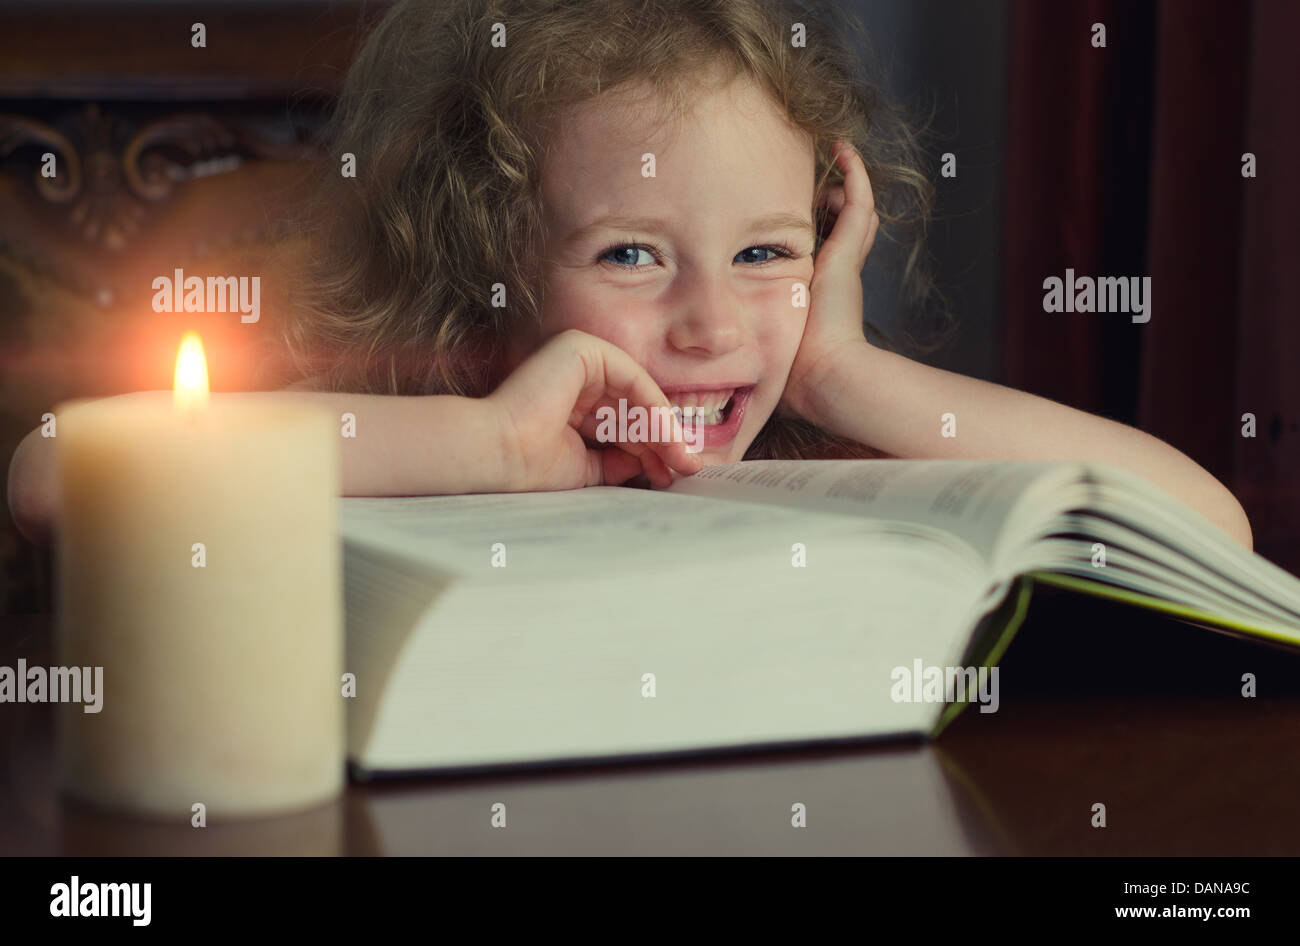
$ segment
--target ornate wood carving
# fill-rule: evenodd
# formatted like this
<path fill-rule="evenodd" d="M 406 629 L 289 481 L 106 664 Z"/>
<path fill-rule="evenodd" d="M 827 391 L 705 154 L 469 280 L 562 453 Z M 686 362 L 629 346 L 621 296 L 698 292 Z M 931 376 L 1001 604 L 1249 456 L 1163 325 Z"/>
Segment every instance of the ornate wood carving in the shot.
<path fill-rule="evenodd" d="M 67 223 L 86 241 L 114 254 L 126 249 L 140 230 L 148 205 L 166 202 L 187 181 L 208 175 L 232 172 L 248 160 L 294 161 L 307 159 L 313 151 L 309 144 L 273 141 L 205 112 L 183 112 L 154 119 L 140 125 L 90 102 L 60 123 L 68 133 L 44 121 L 17 114 L 0 114 L 0 160 L 23 150 L 33 156 L 30 165 L 35 194 L 50 205 L 67 207 Z M 53 154 L 57 172 L 49 177 L 43 154 Z"/>

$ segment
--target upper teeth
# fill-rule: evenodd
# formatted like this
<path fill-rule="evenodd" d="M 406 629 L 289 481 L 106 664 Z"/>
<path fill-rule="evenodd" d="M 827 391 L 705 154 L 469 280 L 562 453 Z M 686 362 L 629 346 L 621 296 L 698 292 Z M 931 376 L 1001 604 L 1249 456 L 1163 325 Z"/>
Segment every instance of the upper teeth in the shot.
<path fill-rule="evenodd" d="M 721 423 L 723 411 L 719 409 L 711 411 L 695 407 L 681 407 L 675 406 L 674 409 L 684 421 L 699 423 Z"/>
<path fill-rule="evenodd" d="M 672 408 L 682 420 L 697 424 L 721 424 L 724 411 L 734 392 L 730 391 L 721 392 L 695 392 L 679 395 L 669 400 Z"/>

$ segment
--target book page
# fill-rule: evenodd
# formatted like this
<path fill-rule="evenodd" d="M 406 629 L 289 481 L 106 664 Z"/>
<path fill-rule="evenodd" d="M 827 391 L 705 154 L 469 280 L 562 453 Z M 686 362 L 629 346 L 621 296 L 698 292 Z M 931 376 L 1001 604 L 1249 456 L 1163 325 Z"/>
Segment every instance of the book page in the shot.
<path fill-rule="evenodd" d="M 583 573 L 633 568 L 656 569 L 674 561 L 751 552 L 770 546 L 772 554 L 789 558 L 791 541 L 863 531 L 863 525 L 827 514 L 762 508 L 658 491 L 618 487 L 593 487 L 577 490 L 512 494 L 403 497 L 348 497 L 340 499 L 343 538 L 418 559 L 444 573 L 489 575 L 504 562 L 515 576 L 559 575 L 577 581 Z M 887 535 L 891 530 L 883 524 L 868 530 Z"/>
<path fill-rule="evenodd" d="M 998 539 L 1014 508 L 1035 482 L 1058 473 L 1069 464 L 1020 461 L 907 460 L 756 460 L 708 467 L 693 476 L 680 479 L 669 489 L 670 493 L 767 504 L 878 519 L 906 521 L 941 529 L 961 538 L 992 564 Z"/>
<path fill-rule="evenodd" d="M 690 548 L 668 558 L 674 572 L 644 575 L 635 570 L 568 576 L 535 585 L 514 561 L 490 579 L 457 582 L 408 637 L 368 739 L 350 732 L 352 756 L 370 770 L 460 767 L 641 754 L 929 731 L 944 706 L 939 701 L 897 697 L 897 669 L 920 676 L 915 667 L 951 667 L 965 652 L 987 578 L 945 547 L 908 533 L 892 534 L 886 545 L 861 530 L 834 540 L 810 539 L 806 567 L 792 567 L 789 546 L 774 542 L 734 555 L 701 560 Z M 375 626 L 365 602 L 348 616 L 352 627 Z M 641 689 L 652 672 L 658 693 L 650 700 Z M 359 685 L 378 690 L 381 684 L 358 679 Z"/>

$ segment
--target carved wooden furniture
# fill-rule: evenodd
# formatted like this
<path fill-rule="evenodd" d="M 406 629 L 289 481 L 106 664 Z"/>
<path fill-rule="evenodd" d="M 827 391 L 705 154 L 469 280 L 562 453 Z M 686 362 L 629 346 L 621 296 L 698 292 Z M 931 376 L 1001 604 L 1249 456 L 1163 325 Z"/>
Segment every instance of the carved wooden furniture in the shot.
<path fill-rule="evenodd" d="M 304 197 L 312 142 L 362 36 L 388 4 L 371 2 L 72 3 L 49 0 L 41 3 L 0 3 L 0 456 L 5 458 L 53 405 L 68 398 L 168 387 L 179 335 L 192 327 L 203 334 L 214 391 L 274 387 L 275 371 L 259 355 L 286 304 L 282 265 L 293 248 L 290 213 Z M 263 317 L 255 324 L 242 323 L 237 313 L 155 313 L 151 282 L 179 268 L 192 275 L 261 276 Z M 48 561 L 17 535 L 7 516 L 0 526 L 0 610 L 48 610 Z M 195 45 L 200 22 L 205 45 Z"/>

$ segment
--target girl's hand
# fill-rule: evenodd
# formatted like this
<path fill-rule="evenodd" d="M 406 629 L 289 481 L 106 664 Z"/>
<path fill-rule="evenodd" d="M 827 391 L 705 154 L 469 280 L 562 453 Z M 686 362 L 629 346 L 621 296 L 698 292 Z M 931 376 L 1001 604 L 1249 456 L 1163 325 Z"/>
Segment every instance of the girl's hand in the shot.
<path fill-rule="evenodd" d="M 860 274 L 880 226 L 867 169 L 855 149 L 843 142 L 835 142 L 834 159 L 844 175 L 844 185 L 828 189 L 823 202 L 829 212 L 831 231 L 818 253 L 809 290 L 810 308 L 802 338 L 783 393 L 781 405 L 816 423 L 815 394 L 837 360 L 870 347 L 865 338 L 862 323 L 863 309 Z"/>
<path fill-rule="evenodd" d="M 486 400 L 499 424 L 507 491 L 558 490 L 600 485 L 619 485 L 644 473 L 655 487 L 672 485 L 672 469 L 688 475 L 703 467 L 699 456 L 689 453 L 679 421 L 673 415 L 671 430 L 661 432 L 661 441 L 588 446 L 587 440 L 595 442 L 598 423 L 594 412 L 601 406 L 617 407 L 617 399 L 625 398 L 629 412 L 633 407 L 669 409 L 670 402 L 646 371 L 622 349 L 591 334 L 569 329 L 550 339 L 516 368 Z"/>

